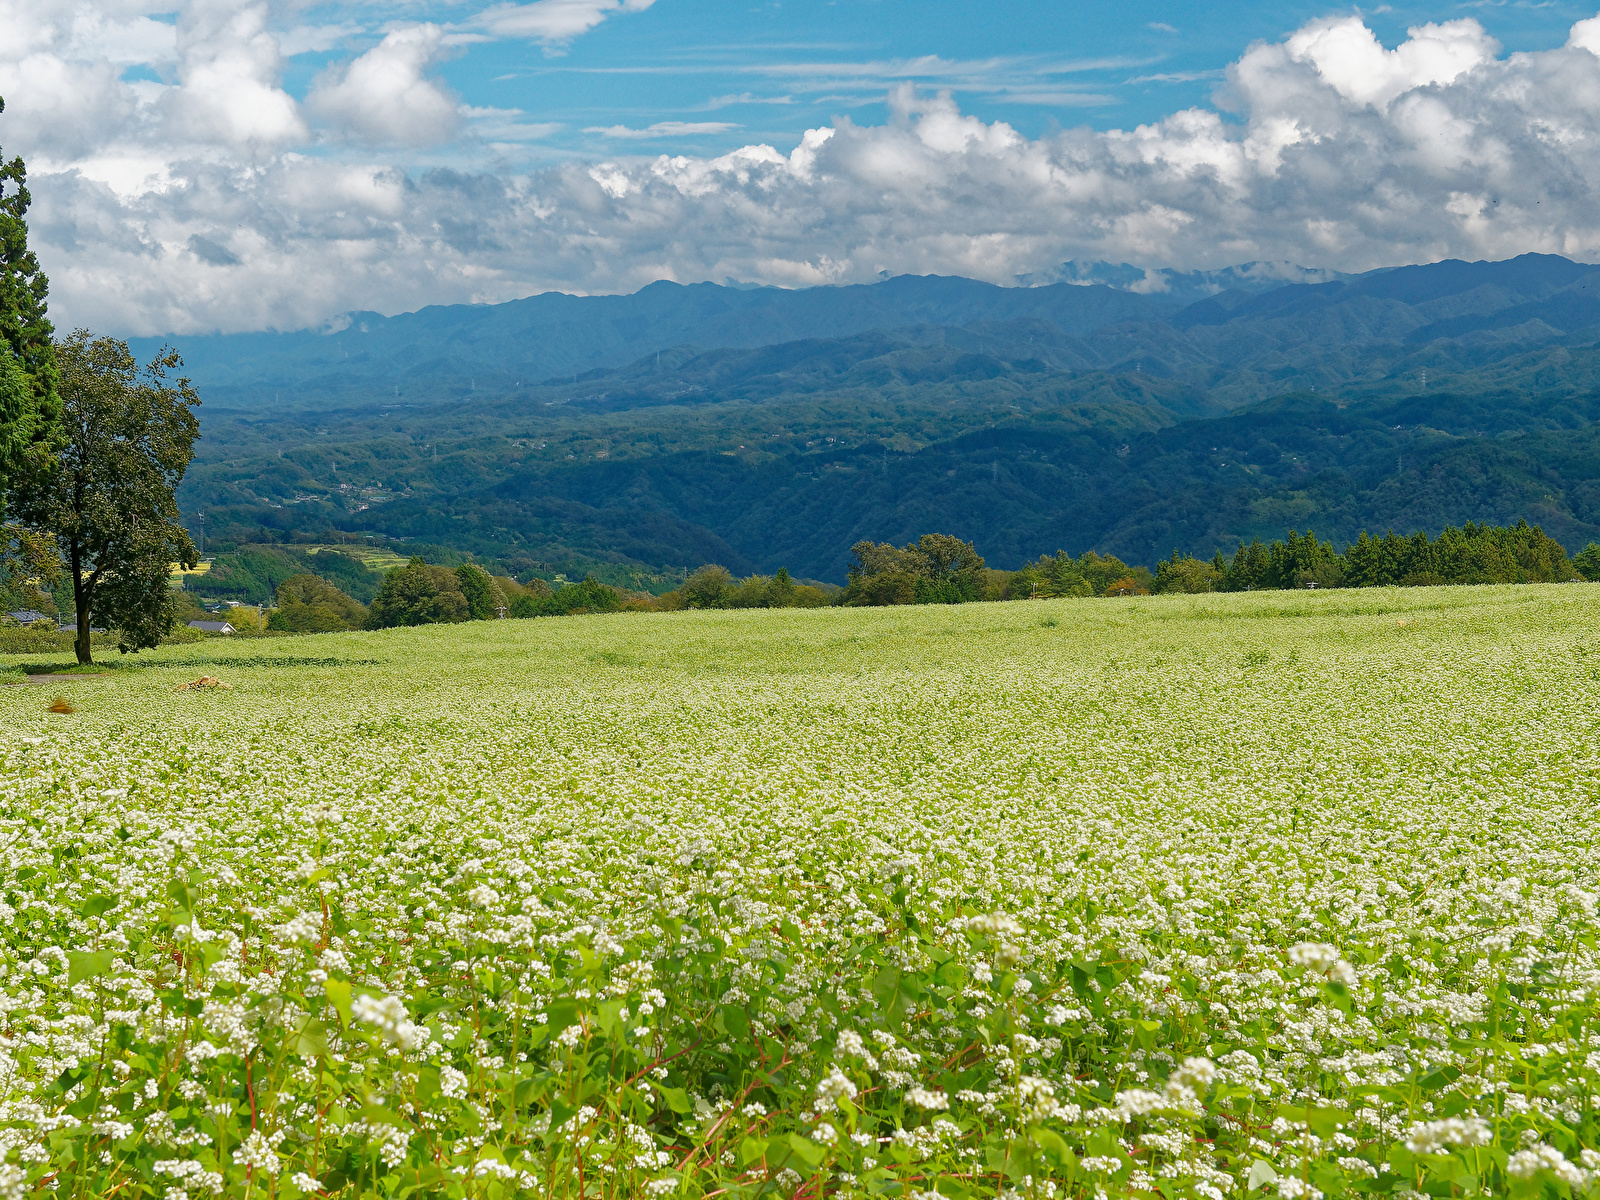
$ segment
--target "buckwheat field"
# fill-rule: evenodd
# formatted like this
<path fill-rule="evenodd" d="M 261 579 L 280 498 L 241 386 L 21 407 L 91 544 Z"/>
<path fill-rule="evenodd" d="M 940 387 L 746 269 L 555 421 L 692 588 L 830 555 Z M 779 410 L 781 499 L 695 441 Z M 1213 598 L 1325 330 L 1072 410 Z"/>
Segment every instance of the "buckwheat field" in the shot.
<path fill-rule="evenodd" d="M 1582 1196 L 1600 1183 L 1600 955 L 1596 944 L 1600 859 L 1600 588 L 1572 585 L 570 618 L 170 647 L 62 687 L 0 690 L 0 1196 L 119 1197 L 907 1197 Z M 232 689 L 174 690 L 205 673 Z M 59 692 L 78 712 L 46 712 Z"/>

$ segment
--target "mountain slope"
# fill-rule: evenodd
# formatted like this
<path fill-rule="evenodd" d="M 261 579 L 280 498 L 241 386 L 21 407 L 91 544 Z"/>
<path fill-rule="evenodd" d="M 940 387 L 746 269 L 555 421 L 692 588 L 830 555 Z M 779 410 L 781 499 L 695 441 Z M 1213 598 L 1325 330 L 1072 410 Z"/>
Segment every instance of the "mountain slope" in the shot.
<path fill-rule="evenodd" d="M 937 527 L 964 536 L 1002 566 L 1058 548 L 1107 550 L 1147 564 L 1176 546 L 1199 553 L 1308 526 L 1341 540 L 1366 529 L 1429 530 L 1465 520 L 1537 520 L 1574 550 L 1599 533 L 1600 270 L 1560 258 L 1530 255 L 1503 263 L 1446 263 L 1263 289 L 1230 288 L 1179 309 L 1107 287 L 1002 288 L 936 277 L 794 293 L 661 284 L 630 298 L 543 297 L 515 306 L 416 313 L 415 331 L 412 399 L 370 394 L 383 357 L 371 351 L 343 385 L 314 374 L 322 359 L 239 358 L 237 380 L 277 370 L 312 381 L 296 403 L 274 406 L 243 382 L 204 411 L 205 440 L 181 499 L 226 540 L 319 539 L 340 531 L 444 543 L 549 573 L 595 567 L 643 580 L 716 559 L 735 570 L 774 569 L 839 581 L 853 540 L 900 540 Z M 623 347 L 693 333 L 621 364 L 518 387 L 458 378 L 434 350 L 512 361 L 521 328 L 554 329 L 580 312 L 594 318 L 584 346 Z M 371 336 L 395 348 L 408 325 L 398 317 Z M 325 356 L 330 338 L 301 334 Z"/>
<path fill-rule="evenodd" d="M 791 291 L 657 282 L 630 296 L 581 297 L 552 293 L 497 305 L 433 307 L 390 318 L 358 312 L 328 331 L 175 338 L 193 378 L 215 402 L 232 407 L 430 399 L 482 389 L 508 389 L 622 364 L 685 343 L 714 347 L 753 347 L 807 338 L 832 338 L 919 324 L 962 325 L 979 319 L 1037 318 L 1066 333 L 1086 333 L 1110 321 L 1157 317 L 1176 308 L 1175 304 L 1101 286 L 1060 285 L 1012 289 L 960 278 L 902 276 L 879 284 Z M 148 355 L 163 339 L 139 339 L 134 349 Z"/>

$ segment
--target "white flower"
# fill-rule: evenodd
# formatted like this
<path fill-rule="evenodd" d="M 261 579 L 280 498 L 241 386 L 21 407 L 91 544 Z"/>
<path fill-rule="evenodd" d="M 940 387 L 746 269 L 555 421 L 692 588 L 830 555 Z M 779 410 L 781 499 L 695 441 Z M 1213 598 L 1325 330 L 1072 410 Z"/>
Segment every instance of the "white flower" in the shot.
<path fill-rule="evenodd" d="M 1023 931 L 1023 926 L 1012 917 L 998 911 L 993 913 L 982 915 L 968 919 L 965 926 L 968 931 L 989 935 L 998 934 L 1013 937 L 1020 935 Z"/>
<path fill-rule="evenodd" d="M 1568 1161 L 1560 1150 L 1550 1145 L 1541 1143 L 1517 1152 L 1510 1157 L 1506 1169 L 1508 1174 L 1516 1178 L 1529 1179 L 1546 1170 L 1570 1188 L 1577 1190 L 1587 1187 L 1590 1175 L 1579 1166 Z"/>
<path fill-rule="evenodd" d="M 1195 1056 L 1186 1058 L 1180 1068 L 1171 1074 L 1171 1081 L 1199 1092 L 1206 1091 L 1218 1074 L 1218 1067 L 1209 1058 Z"/>
<path fill-rule="evenodd" d="M 1319 973 L 1329 970 L 1340 958 L 1339 950 L 1334 946 L 1326 943 L 1302 942 L 1289 947 L 1288 956 L 1291 963 Z"/>
<path fill-rule="evenodd" d="M 846 1029 L 839 1032 L 836 1043 L 836 1052 L 859 1057 L 864 1056 L 868 1053 L 864 1042 L 859 1033 L 853 1030 Z"/>
<path fill-rule="evenodd" d="M 812 1139 L 822 1145 L 832 1146 L 837 1140 L 838 1136 L 837 1130 L 830 1124 L 823 1122 L 818 1124 L 811 1134 Z"/>
<path fill-rule="evenodd" d="M 907 1090 L 905 1094 L 905 1100 L 912 1105 L 929 1111 L 948 1110 L 949 1106 L 949 1097 L 944 1091 L 929 1091 L 918 1084 Z"/>
<path fill-rule="evenodd" d="M 321 1191 L 323 1185 L 319 1180 L 303 1172 L 296 1172 L 291 1177 L 291 1181 L 301 1192 L 313 1193 Z"/>
<path fill-rule="evenodd" d="M 836 1065 L 832 1065 L 828 1075 L 819 1081 L 816 1088 L 817 1106 L 820 1111 L 832 1111 L 837 1105 L 837 1101 L 842 1098 L 853 1099 L 857 1093 L 857 1086 L 843 1074 Z"/>
<path fill-rule="evenodd" d="M 404 1003 L 394 996 L 375 997 L 362 992 L 351 1003 L 351 1015 L 356 1021 L 374 1027 L 386 1042 L 407 1051 L 415 1050 L 424 1040 L 422 1028 L 409 1021 Z"/>
<path fill-rule="evenodd" d="M 279 1168 L 279 1159 L 269 1140 L 258 1130 L 253 1130 L 233 1153 L 233 1160 L 236 1165 L 259 1170 L 268 1175 L 275 1175 Z"/>
<path fill-rule="evenodd" d="M 338 950 L 330 948 L 323 950 L 317 957 L 318 967 L 326 972 L 339 971 L 347 974 L 350 969 L 349 961 L 345 954 Z"/>
<path fill-rule="evenodd" d="M 1022 1075 L 1017 1084 L 1017 1101 L 1024 1121 L 1033 1122 L 1053 1117 L 1062 1117 L 1075 1120 L 1079 1114 L 1077 1105 L 1063 1106 L 1054 1097 L 1054 1086 L 1047 1080 L 1038 1076 Z"/>
<path fill-rule="evenodd" d="M 1284 1175 L 1278 1178 L 1278 1194 L 1285 1200 L 1321 1200 L 1323 1193 L 1296 1176 Z"/>
<path fill-rule="evenodd" d="M 323 916 L 319 913 L 301 913 L 276 930 L 286 942 L 314 942 L 321 936 L 323 925 Z"/>
<path fill-rule="evenodd" d="M 1493 1140 L 1489 1125 L 1478 1117 L 1463 1118 L 1450 1118 L 1424 1123 L 1414 1123 L 1408 1132 L 1405 1143 L 1407 1150 L 1416 1155 L 1432 1154 L 1439 1155 L 1448 1154 L 1450 1146 L 1486 1146 Z"/>

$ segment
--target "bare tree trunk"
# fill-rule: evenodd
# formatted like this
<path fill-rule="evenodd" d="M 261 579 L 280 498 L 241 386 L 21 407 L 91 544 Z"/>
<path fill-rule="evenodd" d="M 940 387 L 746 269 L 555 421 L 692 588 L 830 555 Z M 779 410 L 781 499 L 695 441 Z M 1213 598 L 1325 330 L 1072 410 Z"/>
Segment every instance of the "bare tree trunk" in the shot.
<path fill-rule="evenodd" d="M 88 588 L 83 577 L 80 548 L 75 540 L 70 543 L 70 567 L 72 574 L 76 618 L 75 653 L 79 665 L 92 665 L 92 650 Z"/>

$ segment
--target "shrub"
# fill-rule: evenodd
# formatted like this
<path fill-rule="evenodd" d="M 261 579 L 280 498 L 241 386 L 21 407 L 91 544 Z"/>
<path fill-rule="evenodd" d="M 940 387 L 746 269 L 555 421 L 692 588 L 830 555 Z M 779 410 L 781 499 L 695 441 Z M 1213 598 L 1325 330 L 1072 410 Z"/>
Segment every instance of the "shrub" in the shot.
<path fill-rule="evenodd" d="M 468 602 L 461 590 L 457 573 L 449 568 L 428 565 L 421 557 L 413 557 L 407 566 L 389 571 L 369 610 L 366 626 L 373 629 L 466 621 L 471 616 Z"/>

